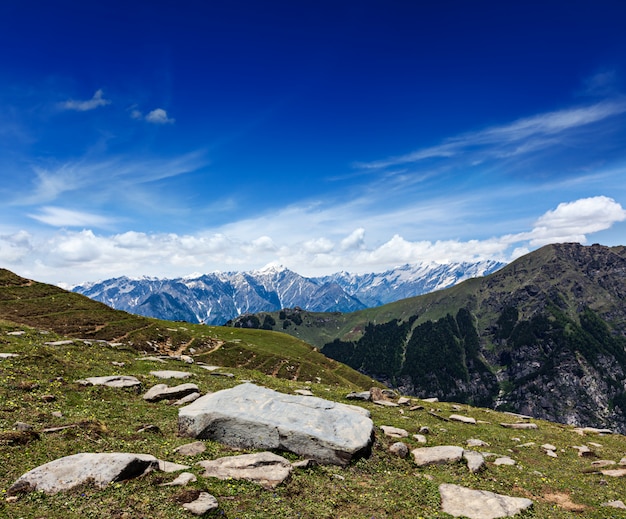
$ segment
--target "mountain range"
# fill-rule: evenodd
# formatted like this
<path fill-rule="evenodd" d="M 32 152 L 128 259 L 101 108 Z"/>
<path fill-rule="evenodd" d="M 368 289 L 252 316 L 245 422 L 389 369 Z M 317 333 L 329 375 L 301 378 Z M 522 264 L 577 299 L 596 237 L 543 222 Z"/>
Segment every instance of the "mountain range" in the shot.
<path fill-rule="evenodd" d="M 505 264 L 489 261 L 442 264 L 428 263 L 401 266 L 381 273 L 353 274 L 342 272 L 322 277 L 305 277 L 282 266 L 271 265 L 259 270 L 247 272 L 219 272 L 173 279 L 144 278 L 134 279 L 122 277 L 74 286 L 71 290 L 120 310 L 154 318 L 218 325 L 244 314 L 273 311 L 296 307 L 315 312 L 351 312 L 452 286 L 466 279 L 487 274 L 501 268 Z"/>
<path fill-rule="evenodd" d="M 547 245 L 484 277 L 469 279 L 452 287 L 377 307 L 349 313 L 313 313 L 296 309 L 236 318 L 230 325 L 237 327 L 265 327 L 290 333 L 317 347 L 325 354 L 408 394 L 496 408 L 568 424 L 591 424 L 626 431 L 626 247 L 584 246 L 574 243 Z"/>

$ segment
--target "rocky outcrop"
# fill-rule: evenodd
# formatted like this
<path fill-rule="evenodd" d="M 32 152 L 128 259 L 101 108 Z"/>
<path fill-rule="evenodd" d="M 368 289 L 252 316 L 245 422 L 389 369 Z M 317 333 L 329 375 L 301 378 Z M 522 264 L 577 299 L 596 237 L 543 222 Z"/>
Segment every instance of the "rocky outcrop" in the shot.
<path fill-rule="evenodd" d="M 204 396 L 179 410 L 178 426 L 180 436 L 213 439 L 234 447 L 261 449 L 282 449 L 327 464 L 346 465 L 354 458 L 368 453 L 373 437 L 373 424 L 367 411 L 361 408 L 333 402 L 319 398 L 284 394 L 249 383 L 245 383 L 230 389 Z"/>

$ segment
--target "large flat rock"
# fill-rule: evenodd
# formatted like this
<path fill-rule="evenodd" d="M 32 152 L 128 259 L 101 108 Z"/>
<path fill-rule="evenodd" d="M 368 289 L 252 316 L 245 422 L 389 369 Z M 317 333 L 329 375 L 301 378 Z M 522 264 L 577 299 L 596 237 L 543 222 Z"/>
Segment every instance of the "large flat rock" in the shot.
<path fill-rule="evenodd" d="M 205 469 L 204 477 L 215 477 L 221 479 L 243 479 L 255 482 L 267 489 L 274 488 L 290 476 L 292 469 L 291 463 L 283 457 L 270 452 L 256 453 L 225 457 L 214 460 L 204 460 L 197 463 Z"/>
<path fill-rule="evenodd" d="M 103 488 L 112 482 L 134 478 L 159 467 L 159 460 L 151 455 L 126 453 L 80 453 L 60 458 L 40 466 L 22 475 L 8 490 L 8 494 L 31 491 L 36 490 L 52 494 L 71 489 L 81 484 L 89 482 L 93 483 L 96 487 Z"/>
<path fill-rule="evenodd" d="M 260 449 L 282 449 L 326 464 L 347 465 L 353 458 L 367 454 L 373 439 L 374 429 L 368 411 L 358 407 L 334 402 L 315 397 L 307 397 L 284 394 L 249 383 L 245 383 L 232 388 L 201 397 L 192 404 L 180 409 L 178 423 L 180 436 L 213 439 L 234 447 Z"/>
<path fill-rule="evenodd" d="M 533 502 L 529 499 L 506 496 L 487 491 L 475 490 L 452 484 L 442 484 L 439 488 L 443 511 L 455 517 L 465 517 L 471 519 L 491 519 L 511 517 L 533 506 Z"/>

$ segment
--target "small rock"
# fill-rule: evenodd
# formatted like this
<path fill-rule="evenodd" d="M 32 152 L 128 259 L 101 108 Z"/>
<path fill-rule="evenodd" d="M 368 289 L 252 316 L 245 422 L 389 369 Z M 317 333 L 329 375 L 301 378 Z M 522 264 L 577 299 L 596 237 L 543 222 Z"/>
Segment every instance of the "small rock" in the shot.
<path fill-rule="evenodd" d="M 540 446 L 542 447 L 541 448 L 547 451 L 555 451 L 557 450 L 556 446 L 555 446 L 551 444 L 544 444 Z"/>
<path fill-rule="evenodd" d="M 125 364 L 124 362 L 112 361 L 111 364 L 118 367 L 122 367 L 126 365 Z"/>
<path fill-rule="evenodd" d="M 150 433 L 161 434 L 161 431 L 159 427 L 153 424 L 146 424 L 141 426 L 135 431 L 138 433 Z"/>
<path fill-rule="evenodd" d="M 591 461 L 591 466 L 594 467 L 602 467 L 611 466 L 616 464 L 616 462 L 612 460 L 597 460 L 592 462 Z"/>
<path fill-rule="evenodd" d="M 18 354 L 12 353 L 0 353 L 0 360 L 5 359 L 11 358 L 19 356 Z"/>
<path fill-rule="evenodd" d="M 611 477 L 622 477 L 626 476 L 626 468 L 624 469 L 612 469 L 602 470 L 600 471 L 603 475 Z"/>
<path fill-rule="evenodd" d="M 614 500 L 616 501 L 611 501 L 603 503 L 602 502 L 602 506 L 613 507 L 613 508 L 622 509 L 626 509 L 626 505 L 623 501 L 619 500 Z"/>
<path fill-rule="evenodd" d="M 421 399 L 425 402 L 431 403 L 435 403 L 439 402 L 439 399 L 435 397 L 431 397 L 433 398 L 429 398 Z"/>
<path fill-rule="evenodd" d="M 312 459 L 304 459 L 306 460 L 302 460 L 295 462 L 293 462 L 292 465 L 293 468 L 306 469 L 313 468 L 317 466 L 318 466 L 318 462 Z"/>
<path fill-rule="evenodd" d="M 29 431 L 35 428 L 31 425 L 27 423 L 19 421 L 18 421 L 14 423 L 14 428 L 18 431 Z"/>
<path fill-rule="evenodd" d="M 396 403 L 386 400 L 372 400 L 374 404 L 387 407 L 397 407 L 400 405 Z"/>
<path fill-rule="evenodd" d="M 346 399 L 353 400 L 357 400 L 368 401 L 371 399 L 371 395 L 369 391 L 364 391 L 362 392 L 352 392 L 347 395 L 346 394 Z"/>
<path fill-rule="evenodd" d="M 390 426 L 381 426 L 380 428 L 386 436 L 393 438 L 405 438 L 409 436 L 409 434 L 406 430 Z"/>
<path fill-rule="evenodd" d="M 201 394 L 198 392 L 193 392 L 180 399 L 173 402 L 172 405 L 175 406 L 182 406 L 193 402 L 199 398 L 200 398 Z"/>
<path fill-rule="evenodd" d="M 216 477 L 220 479 L 243 479 L 255 482 L 267 489 L 274 488 L 288 478 L 293 468 L 287 459 L 270 452 L 261 452 L 259 453 L 225 457 L 217 459 L 198 462 L 205 470 L 204 477 Z"/>
<path fill-rule="evenodd" d="M 493 461 L 494 465 L 503 465 L 512 466 L 516 464 L 515 460 L 507 456 L 502 456 L 504 457 L 499 457 Z"/>
<path fill-rule="evenodd" d="M 150 402 L 154 402 L 166 399 L 178 399 L 195 392 L 199 392 L 198 385 L 187 383 L 172 387 L 169 387 L 165 384 L 158 384 L 149 389 L 143 397 L 143 399 Z"/>
<path fill-rule="evenodd" d="M 466 441 L 466 445 L 469 447 L 485 447 L 489 446 L 489 444 L 479 439 L 475 439 L 471 438 Z"/>
<path fill-rule="evenodd" d="M 507 428 L 516 429 L 527 430 L 534 429 L 538 429 L 538 428 L 537 424 L 533 423 L 500 423 L 501 426 Z"/>
<path fill-rule="evenodd" d="M 588 447 L 584 445 L 580 446 L 573 446 L 574 449 L 578 450 L 578 456 L 581 457 L 594 457 L 595 453 L 589 449 L 589 447 Z"/>
<path fill-rule="evenodd" d="M 626 465 L 626 457 L 624 457 L 617 463 L 620 465 Z"/>
<path fill-rule="evenodd" d="M 234 378 L 235 375 L 233 373 L 217 372 L 211 372 L 210 375 L 218 377 Z"/>
<path fill-rule="evenodd" d="M 185 503 L 181 506 L 195 515 L 201 516 L 205 514 L 210 511 L 218 508 L 219 506 L 218 502 L 216 498 L 210 494 L 206 492 L 201 492 L 199 496 L 196 500 L 189 503 Z"/>
<path fill-rule="evenodd" d="M 535 442 L 529 442 L 522 444 L 518 445 L 518 447 L 522 448 L 534 446 L 535 444 Z"/>
<path fill-rule="evenodd" d="M 424 406 L 418 405 L 414 405 L 409 408 L 409 411 L 413 411 L 422 410 L 424 409 Z"/>
<path fill-rule="evenodd" d="M 530 499 L 512 497 L 493 493 L 488 491 L 475 490 L 451 484 L 441 484 L 439 488 L 443 511 L 455 517 L 466 517 L 470 519 L 493 519 L 512 516 L 531 507 L 533 503 Z"/>
<path fill-rule="evenodd" d="M 293 392 L 295 393 L 302 396 L 314 396 L 313 392 L 309 390 L 305 389 L 298 389 Z"/>
<path fill-rule="evenodd" d="M 400 405 L 410 405 L 410 399 L 406 397 L 400 397 L 397 402 L 399 406 Z"/>
<path fill-rule="evenodd" d="M 222 368 L 221 366 L 207 365 L 200 365 L 201 368 L 210 371 L 214 371 Z"/>
<path fill-rule="evenodd" d="M 427 437 L 421 434 L 414 434 L 412 437 L 419 443 L 427 443 Z"/>
<path fill-rule="evenodd" d="M 189 466 L 170 462 L 162 460 L 158 460 L 158 467 L 160 471 L 168 473 L 182 471 L 180 470 L 185 470 L 190 468 Z"/>
<path fill-rule="evenodd" d="M 436 446 L 434 447 L 425 447 L 414 449 L 412 452 L 415 463 L 419 466 L 425 466 L 433 464 L 439 464 L 454 463 L 460 461 L 463 455 L 464 449 L 460 447 L 452 446 Z"/>
<path fill-rule="evenodd" d="M 54 417 L 57 418 L 63 418 L 63 416 L 62 412 L 58 411 L 54 411 L 50 414 Z"/>
<path fill-rule="evenodd" d="M 456 414 L 453 414 L 449 416 L 449 420 L 456 421 L 467 424 L 476 424 L 476 420 L 474 418 Z"/>
<path fill-rule="evenodd" d="M 192 482 L 196 482 L 197 478 L 194 474 L 187 472 L 183 472 L 176 478 L 172 481 L 168 483 L 164 483 L 158 486 L 184 486 Z"/>
<path fill-rule="evenodd" d="M 419 433 L 422 434 L 430 434 L 430 428 L 427 426 L 422 426 L 421 428 L 420 426 Z"/>
<path fill-rule="evenodd" d="M 133 387 L 140 386 L 141 382 L 136 377 L 119 375 L 111 375 L 113 376 L 90 377 L 85 379 L 77 380 L 76 382 L 81 385 L 87 386 L 94 385 L 101 385 L 109 387 L 118 388 Z"/>
<path fill-rule="evenodd" d="M 194 442 L 182 445 L 174 449 L 173 451 L 181 455 L 186 456 L 193 456 L 202 453 L 206 451 L 206 445 L 201 441 Z"/>
<path fill-rule="evenodd" d="M 483 469 L 485 465 L 485 461 L 484 457 L 481 453 L 473 451 L 468 450 L 464 450 L 463 454 L 463 458 L 466 460 L 468 468 L 471 473 L 476 473 Z"/>
<path fill-rule="evenodd" d="M 405 443 L 401 442 L 396 442 L 389 447 L 389 451 L 393 454 L 401 458 L 406 458 L 409 452 L 408 446 Z"/>
<path fill-rule="evenodd" d="M 185 379 L 191 377 L 192 373 L 180 371 L 170 370 L 162 370 L 158 371 L 151 371 L 150 374 L 158 378 L 165 379 Z"/>
<path fill-rule="evenodd" d="M 557 458 L 558 456 L 556 452 L 552 450 L 546 450 L 545 453 L 550 457 Z"/>

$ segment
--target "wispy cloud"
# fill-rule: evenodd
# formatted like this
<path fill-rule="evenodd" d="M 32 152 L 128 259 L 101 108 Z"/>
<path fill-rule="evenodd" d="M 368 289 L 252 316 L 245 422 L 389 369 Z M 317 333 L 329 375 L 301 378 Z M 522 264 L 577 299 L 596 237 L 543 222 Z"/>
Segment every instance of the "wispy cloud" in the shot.
<path fill-rule="evenodd" d="M 550 112 L 520 119 L 505 125 L 495 126 L 450 138 L 439 145 L 420 149 L 404 155 L 366 163 L 356 163 L 357 168 L 378 169 L 419 162 L 431 158 L 448 158 L 471 152 L 482 151 L 491 156 L 507 156 L 524 153 L 558 143 L 557 137 L 567 132 L 626 112 L 626 99 L 610 100 L 591 105 Z"/>
<path fill-rule="evenodd" d="M 60 104 L 61 108 L 66 110 L 83 111 L 88 111 L 111 104 L 111 101 L 104 98 L 104 94 L 102 89 L 98 89 L 90 100 L 68 100 Z"/>
<path fill-rule="evenodd" d="M 71 210 L 58 207 L 44 207 L 37 213 L 28 215 L 33 219 L 52 226 L 61 227 L 90 227 L 103 228 L 108 227 L 114 222 L 109 218 L 87 212 Z"/>

